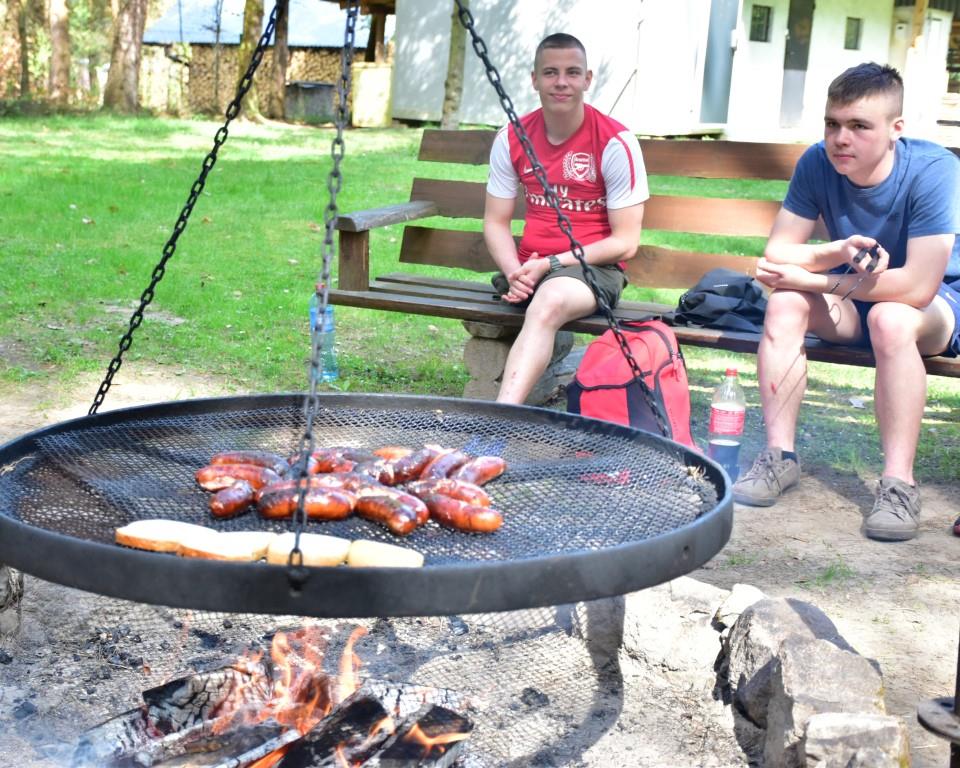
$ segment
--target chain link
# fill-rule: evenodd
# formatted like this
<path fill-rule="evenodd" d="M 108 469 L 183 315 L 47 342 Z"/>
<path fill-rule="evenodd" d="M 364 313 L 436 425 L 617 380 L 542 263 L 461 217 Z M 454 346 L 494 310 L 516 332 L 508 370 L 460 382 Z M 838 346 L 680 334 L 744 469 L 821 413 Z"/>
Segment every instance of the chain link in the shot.
<path fill-rule="evenodd" d="M 341 60 L 341 71 L 337 86 L 338 102 L 335 121 L 336 133 L 331 145 L 332 166 L 327 182 L 329 201 L 324 211 L 325 235 L 322 250 L 322 267 L 317 295 L 319 304 L 316 323 L 312 331 L 309 382 L 309 394 L 305 397 L 304 410 L 305 428 L 300 440 L 296 473 L 300 483 L 297 507 L 293 518 L 295 535 L 294 546 L 288 559 L 288 579 L 295 590 L 302 586 L 308 573 L 302 564 L 302 553 L 299 544 L 307 518 L 304 507 L 307 488 L 306 482 L 308 461 L 315 448 L 314 425 L 319 407 L 318 386 L 323 373 L 323 362 L 321 353 L 323 318 L 327 306 L 331 267 L 335 254 L 334 225 L 338 213 L 337 196 L 341 190 L 343 178 L 340 168 L 345 152 L 343 134 L 347 121 L 347 104 L 351 82 L 351 66 L 354 48 L 356 20 L 358 13 L 358 0 L 347 0 L 347 18 Z"/>
<path fill-rule="evenodd" d="M 561 209 L 558 195 L 548 181 L 545 170 L 537 158 L 534 148 L 514 108 L 512 101 L 503 87 L 499 73 L 490 60 L 486 44 L 476 31 L 473 16 L 461 0 L 455 0 L 461 25 L 470 33 L 473 49 L 484 65 L 486 76 L 498 95 L 500 103 L 513 127 L 533 170 L 534 175 L 543 188 L 546 201 L 556 212 L 559 229 L 568 237 L 572 252 L 582 267 L 587 282 L 595 295 L 599 309 L 604 316 L 656 420 L 659 429 L 665 437 L 670 434 L 664 415 L 645 380 L 644 375 L 632 353 L 611 308 L 602 295 L 591 267 L 586 262 L 582 245 L 575 239 L 571 222 Z"/>
<path fill-rule="evenodd" d="M 213 147 L 203 160 L 201 172 L 191 188 L 189 196 L 178 217 L 170 237 L 164 246 L 161 259 L 153 270 L 150 282 L 141 295 L 139 305 L 131 317 L 128 328 L 120 340 L 118 352 L 109 364 L 104 378 L 88 411 L 88 415 L 94 415 L 102 403 L 111 385 L 114 376 L 121 367 L 123 355 L 131 347 L 133 334 L 142 323 L 144 311 L 154 298 L 156 286 L 164 276 L 167 262 L 174 255 L 179 237 L 186 228 L 189 218 L 206 182 L 209 173 L 215 165 L 219 150 L 228 138 L 228 126 L 240 111 L 243 98 L 253 84 L 253 78 L 273 34 L 278 12 L 279 4 L 274 7 L 244 75 L 238 85 L 235 97 L 228 106 L 225 113 L 226 121 L 216 132 Z"/>

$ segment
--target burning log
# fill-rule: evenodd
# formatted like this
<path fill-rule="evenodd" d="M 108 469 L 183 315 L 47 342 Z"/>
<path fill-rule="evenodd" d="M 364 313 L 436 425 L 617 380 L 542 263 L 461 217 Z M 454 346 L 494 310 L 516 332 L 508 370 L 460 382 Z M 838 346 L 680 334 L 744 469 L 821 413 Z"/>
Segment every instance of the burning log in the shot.
<path fill-rule="evenodd" d="M 465 742 L 473 728 L 473 724 L 468 718 L 443 707 L 431 705 L 405 721 L 375 759 L 364 764 L 365 768 L 412 768 L 422 766 L 432 768 L 447 768 L 457 760 L 464 748 Z"/>

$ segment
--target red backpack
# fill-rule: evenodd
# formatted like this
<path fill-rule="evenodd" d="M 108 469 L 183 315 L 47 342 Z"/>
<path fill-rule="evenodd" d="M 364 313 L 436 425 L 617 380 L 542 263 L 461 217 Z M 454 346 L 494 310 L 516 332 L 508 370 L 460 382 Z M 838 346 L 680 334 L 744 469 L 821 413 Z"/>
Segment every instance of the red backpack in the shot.
<path fill-rule="evenodd" d="M 589 344 L 573 379 L 567 387 L 567 412 L 622 424 L 660 434 L 657 421 L 612 331 L 608 330 Z M 670 327 L 657 319 L 638 323 L 623 324 L 621 330 L 668 427 L 670 439 L 699 451 L 691 435 L 689 386 L 684 361 L 676 336 Z"/>

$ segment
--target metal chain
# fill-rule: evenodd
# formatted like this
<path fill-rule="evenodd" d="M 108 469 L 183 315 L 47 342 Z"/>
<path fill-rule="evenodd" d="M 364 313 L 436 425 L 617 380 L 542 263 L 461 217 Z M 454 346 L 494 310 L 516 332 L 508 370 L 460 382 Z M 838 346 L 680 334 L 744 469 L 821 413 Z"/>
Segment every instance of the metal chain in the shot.
<path fill-rule="evenodd" d="M 358 13 L 358 0 L 347 0 L 347 17 L 341 59 L 341 71 L 337 86 L 338 102 L 335 121 L 336 133 L 331 146 L 332 167 L 327 182 L 329 201 L 324 211 L 325 235 L 322 250 L 322 268 L 319 283 L 321 287 L 317 293 L 319 304 L 316 324 L 312 330 L 309 384 L 309 394 L 305 397 L 304 408 L 305 429 L 300 439 L 296 475 L 300 483 L 297 507 L 293 518 L 295 535 L 294 546 L 288 558 L 288 578 L 296 591 L 306 579 L 308 573 L 302 564 L 302 551 L 298 548 L 307 518 L 304 507 L 307 488 L 308 461 L 315 448 L 314 426 L 319 406 L 318 387 L 323 371 L 321 349 L 324 314 L 327 306 L 331 266 L 335 252 L 334 225 L 338 213 L 337 196 L 342 186 L 342 174 L 340 168 L 345 148 L 343 132 L 347 122 L 347 101 L 350 93 L 352 56 L 353 58 L 356 21 Z"/>
<path fill-rule="evenodd" d="M 128 328 L 120 340 L 118 352 L 108 365 L 108 369 L 87 415 L 94 415 L 102 403 L 115 375 L 122 365 L 122 356 L 131 347 L 133 334 L 142 322 L 144 311 L 154 298 L 156 286 L 164 276 L 167 262 L 174 255 L 178 239 L 185 229 L 195 204 L 205 185 L 207 177 L 216 162 L 219 149 L 227 141 L 229 124 L 240 112 L 242 100 L 253 84 L 253 78 L 272 36 L 276 24 L 278 3 L 271 14 L 244 75 L 238 85 L 235 97 L 228 106 L 225 113 L 226 119 L 215 135 L 213 147 L 203 160 L 201 172 L 192 186 L 187 201 L 183 207 L 174 226 L 172 234 L 164 246 L 162 258 L 154 268 L 150 283 L 141 295 L 139 305 L 131 317 Z"/>
<path fill-rule="evenodd" d="M 594 293 L 598 305 L 616 339 L 621 350 L 655 417 L 659 429 L 664 436 L 669 436 L 670 432 L 664 416 L 649 387 L 645 382 L 643 373 L 634 357 L 611 309 L 601 293 L 592 269 L 586 262 L 582 245 L 575 239 L 571 222 L 561 209 L 558 195 L 548 181 L 545 170 L 537 158 L 532 144 L 516 113 L 511 100 L 503 87 L 499 73 L 490 60 L 486 44 L 475 29 L 473 16 L 460 0 L 454 0 L 458 9 L 459 21 L 470 34 L 474 50 L 483 63 L 487 78 L 497 93 L 500 103 L 513 127 L 526 155 L 530 162 L 535 176 L 543 188 L 546 200 L 556 213 L 559 228 L 566 234 L 571 247 L 571 251 L 582 267 L 588 284 Z"/>

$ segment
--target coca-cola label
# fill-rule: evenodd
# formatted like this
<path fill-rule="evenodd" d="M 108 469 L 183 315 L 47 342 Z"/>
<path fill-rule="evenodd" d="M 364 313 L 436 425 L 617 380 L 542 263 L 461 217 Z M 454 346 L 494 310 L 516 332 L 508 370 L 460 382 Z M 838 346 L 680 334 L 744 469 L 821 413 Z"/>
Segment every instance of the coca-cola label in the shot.
<path fill-rule="evenodd" d="M 720 405 L 712 405 L 710 411 L 709 432 L 713 434 L 730 435 L 739 435 L 743 433 L 745 418 L 745 407 L 724 407 Z"/>

